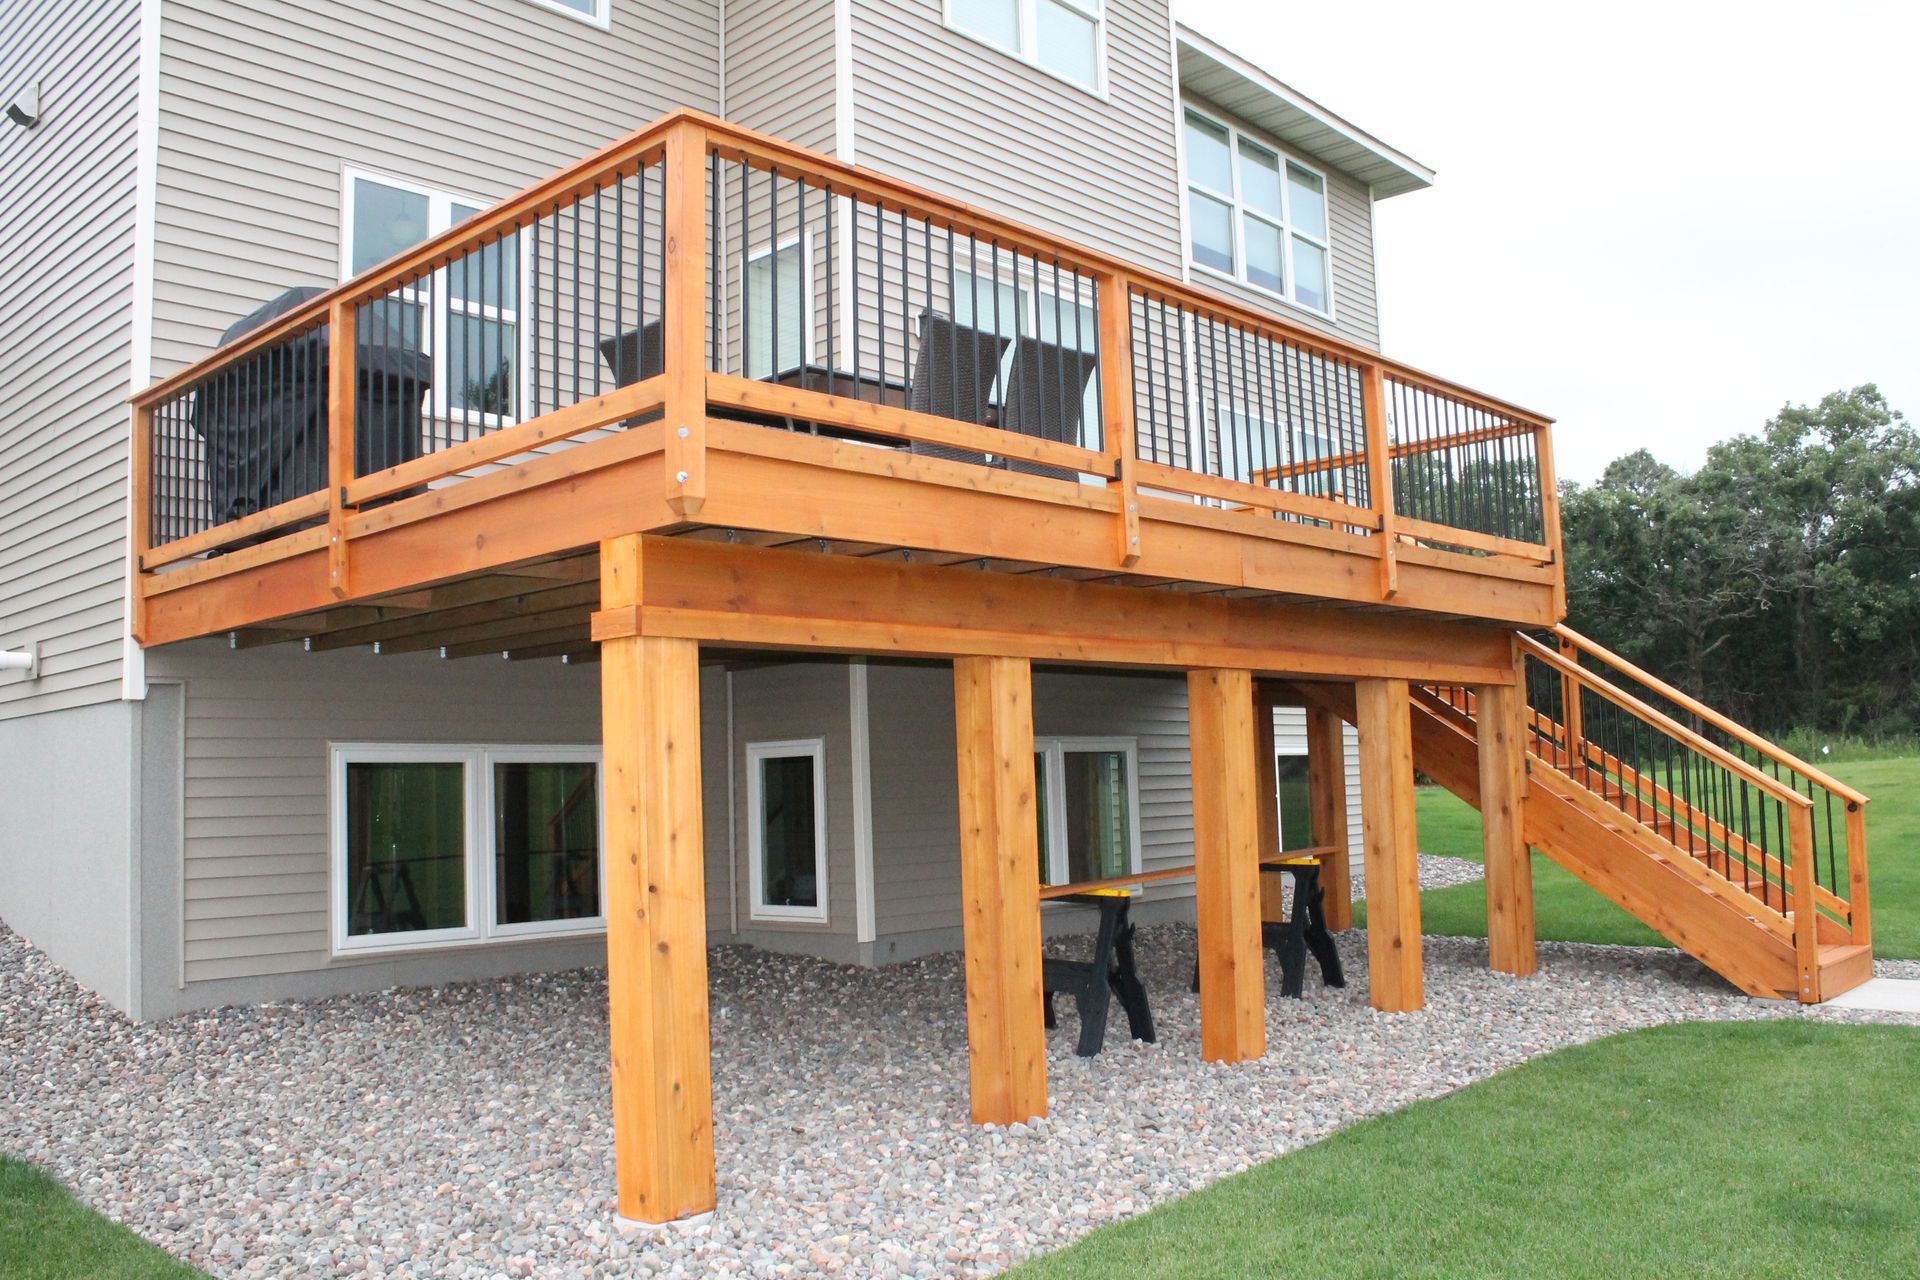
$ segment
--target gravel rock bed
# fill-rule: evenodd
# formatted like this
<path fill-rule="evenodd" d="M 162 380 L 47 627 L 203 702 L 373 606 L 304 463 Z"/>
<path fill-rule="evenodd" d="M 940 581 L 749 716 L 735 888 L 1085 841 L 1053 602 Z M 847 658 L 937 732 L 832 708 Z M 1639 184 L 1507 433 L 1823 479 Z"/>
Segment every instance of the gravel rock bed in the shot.
<path fill-rule="evenodd" d="M 1419 1015 L 1378 1015 L 1367 1006 L 1363 934 L 1341 937 L 1352 986 L 1285 1001 L 1269 960 L 1269 1054 L 1259 1062 L 1219 1068 L 1199 1062 L 1190 926 L 1143 928 L 1138 945 L 1161 1037 L 1157 1046 L 1128 1042 L 1120 1016 L 1099 1059 L 1072 1057 L 1076 1023 L 1067 1007 L 1049 1041 L 1050 1119 L 1004 1130 L 968 1123 L 962 969 L 956 954 L 870 971 L 731 947 L 713 952 L 712 997 L 720 1209 L 706 1228 L 625 1240 L 614 1233 L 604 974 L 594 970 L 192 1015 L 145 1027 L 130 1025 L 0 926 L 0 1148 L 43 1164 L 107 1214 L 218 1276 L 981 1276 L 1370 1116 L 1450 1091 L 1530 1056 L 1616 1031 L 1676 1020 L 1807 1016 L 1876 1019 L 1746 1000 L 1673 951 L 1542 944 L 1540 976 L 1522 981 L 1486 970 L 1483 942 L 1427 938 L 1429 1008 Z"/>
<path fill-rule="evenodd" d="M 1875 959 L 1874 966 L 1875 977 L 1884 977 L 1906 979 L 1920 979 L 1920 960 L 1904 959 Z"/>

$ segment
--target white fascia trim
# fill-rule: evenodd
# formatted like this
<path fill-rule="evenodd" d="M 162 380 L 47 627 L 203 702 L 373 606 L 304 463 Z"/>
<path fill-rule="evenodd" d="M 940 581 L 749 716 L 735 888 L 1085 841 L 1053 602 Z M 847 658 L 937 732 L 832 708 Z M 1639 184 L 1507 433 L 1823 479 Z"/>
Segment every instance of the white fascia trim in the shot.
<path fill-rule="evenodd" d="M 876 938 L 869 690 L 869 668 L 865 657 L 856 657 L 849 664 L 849 699 L 853 804 L 853 843 L 856 920 L 856 942 L 871 944 Z"/>
<path fill-rule="evenodd" d="M 129 302 L 129 395 L 144 390 L 152 381 L 155 280 L 155 224 L 157 213 L 157 160 L 159 125 L 159 91 L 161 0 L 140 0 L 136 101 L 136 189 Z M 123 608 L 122 700 L 144 700 L 147 690 L 145 652 L 132 635 L 136 567 L 133 563 L 133 497 L 132 452 L 129 448 L 125 511 L 128 516 L 126 581 Z"/>
<path fill-rule="evenodd" d="M 1176 44 L 1185 44 L 1260 88 L 1282 102 L 1398 169 L 1421 186 L 1432 186 L 1436 176 L 1434 170 L 1370 134 L 1284 83 L 1271 74 L 1184 23 L 1175 22 Z"/>

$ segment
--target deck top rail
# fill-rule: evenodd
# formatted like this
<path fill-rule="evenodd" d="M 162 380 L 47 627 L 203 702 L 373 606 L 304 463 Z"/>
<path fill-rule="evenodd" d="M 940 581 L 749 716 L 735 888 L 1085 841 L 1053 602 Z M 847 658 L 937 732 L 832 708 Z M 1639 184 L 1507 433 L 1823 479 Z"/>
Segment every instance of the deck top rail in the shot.
<path fill-rule="evenodd" d="M 345 282 L 293 301 L 133 398 L 136 568 L 152 591 L 175 587 L 182 573 L 230 573 L 281 551 L 328 549 L 336 595 L 350 595 L 347 545 L 384 506 L 656 422 L 644 436 L 665 454 L 671 508 L 692 522 L 706 499 L 706 455 L 716 447 L 781 451 L 768 426 L 996 470 L 983 486 L 1113 512 L 1117 567 L 1139 559 L 1143 507 L 1167 519 L 1351 550 L 1376 562 L 1378 600 L 1393 601 L 1403 559 L 1547 587 L 1563 599 L 1549 419 L 1350 343 L 967 205 L 691 111 L 677 111 Z"/>

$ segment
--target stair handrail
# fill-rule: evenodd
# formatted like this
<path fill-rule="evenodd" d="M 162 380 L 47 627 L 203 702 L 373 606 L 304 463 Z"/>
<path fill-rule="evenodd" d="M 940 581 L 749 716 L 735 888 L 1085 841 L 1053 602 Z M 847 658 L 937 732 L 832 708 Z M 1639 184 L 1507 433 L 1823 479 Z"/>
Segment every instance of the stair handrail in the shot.
<path fill-rule="evenodd" d="M 1685 725 L 1528 636 L 1518 634 L 1517 639 L 1523 651 L 1563 674 L 1580 682 L 1600 696 L 1661 729 L 1775 798 L 1796 808 L 1811 811 L 1813 802 L 1811 798 L 1769 775 Z"/>
<path fill-rule="evenodd" d="M 1852 804 L 1866 805 L 1870 798 L 1742 725 L 1563 624 L 1558 624 L 1551 630 L 1554 635 L 1665 697 L 1724 732 Z"/>

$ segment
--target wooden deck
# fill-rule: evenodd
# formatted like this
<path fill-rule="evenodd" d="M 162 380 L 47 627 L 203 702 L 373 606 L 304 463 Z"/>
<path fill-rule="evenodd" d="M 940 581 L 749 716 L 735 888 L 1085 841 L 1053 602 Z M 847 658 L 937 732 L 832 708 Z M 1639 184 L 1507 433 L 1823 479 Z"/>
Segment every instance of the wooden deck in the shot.
<path fill-rule="evenodd" d="M 1112 259 L 704 117 L 684 113 L 663 121 L 213 354 L 135 399 L 137 636 L 145 645 L 229 633 L 239 645 L 281 639 L 383 638 L 380 624 L 444 615 L 448 653 L 588 654 L 587 602 L 513 588 L 626 532 L 827 553 L 893 566 L 962 566 L 1001 575 L 1534 627 L 1559 621 L 1564 596 L 1547 420 Z M 1097 421 L 1077 424 L 1078 443 L 915 410 L 859 381 L 912 377 L 905 319 L 861 342 L 860 323 L 942 305 L 929 275 L 850 298 L 813 299 L 807 323 L 853 329 L 852 392 L 746 377 L 719 339 L 744 327 L 724 263 L 757 229 L 728 233 L 706 195 L 724 163 L 783 180 L 886 220 L 872 270 L 886 276 L 885 236 L 912 217 L 929 247 L 958 233 L 1011 255 L 1016 280 L 1071 272 L 1074 303 L 1097 318 Z M 531 308 L 533 393 L 493 420 L 428 435 L 421 455 L 366 475 L 353 459 L 356 336 L 383 307 L 432 307 L 433 284 L 509 237 L 543 269 L 542 225 L 604 183 L 656 178 L 626 233 L 643 264 L 658 239 L 658 275 L 635 288 L 634 317 L 660 316 L 661 371 L 617 387 L 579 374 L 579 350 L 606 343 L 593 318 L 569 317 L 558 265 Z M 215 461 L 198 435 L 224 379 L 239 384 L 293 342 L 318 333 L 329 351 L 326 468 L 303 494 L 284 481 L 232 520 L 205 510 Z M 1173 339 L 1241 353 L 1175 375 L 1162 348 Z M 1445 524 L 1397 508 L 1396 487 L 1435 513 L 1479 503 L 1485 518 Z M 1213 404 L 1268 404 L 1233 440 Z M 562 385 L 565 340 L 575 348 L 572 387 Z M 555 233 L 554 264 L 580 262 Z M 1317 454 L 1299 453 L 1305 426 L 1316 431 Z M 1503 522 L 1537 537 L 1488 532 Z M 588 310 L 608 307 L 596 282 Z M 1166 424 L 1191 418 L 1188 440 Z"/>
<path fill-rule="evenodd" d="M 976 1120 L 1008 1123 L 1046 1114 L 1031 677 L 1033 663 L 1185 670 L 1191 715 L 1203 1051 L 1226 1063 L 1264 1052 L 1260 861 L 1278 850 L 1270 740 L 1275 677 L 1338 683 L 1360 708 L 1368 876 L 1387 901 L 1368 934 L 1376 1005 L 1421 1006 L 1409 690 L 1421 685 L 1466 686 L 1493 704 L 1521 678 L 1513 629 L 1552 626 L 1565 611 L 1549 420 L 1352 345 L 956 203 L 695 113 L 670 116 L 387 263 L 282 315 L 134 398 L 135 635 L 148 646 L 222 634 L 233 644 L 600 662 L 614 1111 L 620 1213 L 655 1223 L 713 1208 L 697 664 L 715 648 L 905 654 L 953 661 L 972 1107 Z M 1309 715 L 1311 806 L 1328 845 L 1345 846 L 1339 724 L 1319 705 Z M 754 277 L 755 245 L 801 244 L 793 311 L 780 306 L 781 263 Z M 491 327 L 496 369 L 455 382 L 452 345 Z M 1502 735 L 1496 785 L 1521 789 L 1521 741 Z M 1532 939 L 1517 911 L 1497 960 L 1517 969 Z M 1510 820 L 1488 857 L 1525 862 Z M 1335 875 L 1334 924 L 1348 922 L 1343 879 Z"/>

